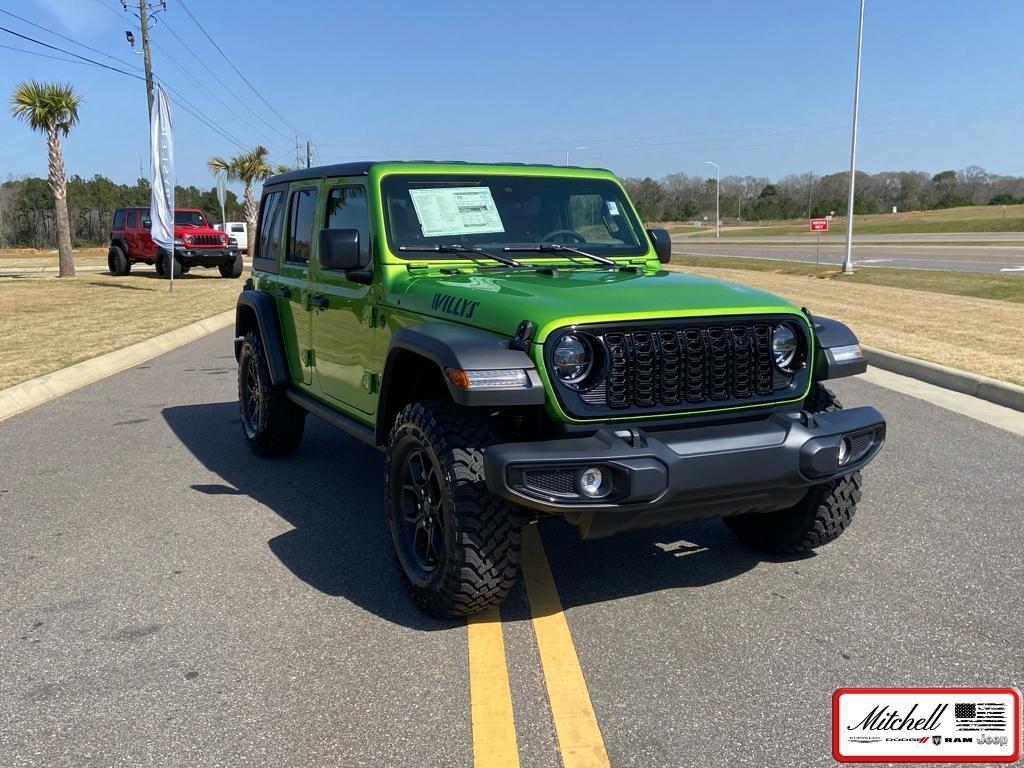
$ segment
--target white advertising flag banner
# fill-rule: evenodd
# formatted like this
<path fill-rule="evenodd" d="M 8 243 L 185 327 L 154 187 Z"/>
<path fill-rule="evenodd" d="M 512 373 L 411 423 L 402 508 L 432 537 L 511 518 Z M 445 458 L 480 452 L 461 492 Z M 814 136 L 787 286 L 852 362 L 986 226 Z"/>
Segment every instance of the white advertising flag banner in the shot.
<path fill-rule="evenodd" d="M 175 185 L 173 128 L 170 102 L 162 87 L 156 85 L 150 121 L 151 125 L 151 235 L 155 243 L 170 256 L 166 263 L 166 268 L 173 285 L 174 223 L 174 191 Z"/>

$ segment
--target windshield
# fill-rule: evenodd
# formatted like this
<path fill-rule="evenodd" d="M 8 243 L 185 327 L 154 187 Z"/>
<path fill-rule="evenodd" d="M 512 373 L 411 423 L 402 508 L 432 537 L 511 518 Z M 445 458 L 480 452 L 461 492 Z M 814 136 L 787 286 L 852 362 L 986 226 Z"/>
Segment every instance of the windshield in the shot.
<path fill-rule="evenodd" d="M 387 237 L 391 251 L 398 253 L 400 248 L 430 248 L 440 245 L 500 250 L 504 247 L 556 243 L 573 246 L 603 256 L 633 256 L 646 254 L 648 248 L 642 229 L 620 188 L 610 180 L 561 177 L 444 174 L 440 175 L 394 175 L 383 178 L 381 185 Z M 437 258 L 437 253 L 405 250 L 400 254 L 408 259 Z"/>
<path fill-rule="evenodd" d="M 201 212 L 197 211 L 175 211 L 174 216 L 174 222 L 176 226 L 185 226 L 208 227 L 207 221 Z"/>

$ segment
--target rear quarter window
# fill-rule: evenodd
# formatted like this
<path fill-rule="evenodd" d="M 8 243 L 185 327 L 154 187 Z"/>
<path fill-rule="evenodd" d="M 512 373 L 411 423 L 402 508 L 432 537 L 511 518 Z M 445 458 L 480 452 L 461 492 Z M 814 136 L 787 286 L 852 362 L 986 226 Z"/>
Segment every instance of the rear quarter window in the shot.
<path fill-rule="evenodd" d="M 124 228 L 125 214 L 125 210 L 116 210 L 114 214 L 112 229 L 119 230 Z"/>
<path fill-rule="evenodd" d="M 259 215 L 253 252 L 254 268 L 264 271 L 275 273 L 279 272 L 284 212 L 284 191 L 266 192 L 263 198 Z"/>

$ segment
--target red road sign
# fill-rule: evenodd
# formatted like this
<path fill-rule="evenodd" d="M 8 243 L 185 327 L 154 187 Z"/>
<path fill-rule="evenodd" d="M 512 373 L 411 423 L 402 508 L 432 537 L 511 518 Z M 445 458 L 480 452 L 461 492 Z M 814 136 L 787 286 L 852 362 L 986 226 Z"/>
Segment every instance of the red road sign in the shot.
<path fill-rule="evenodd" d="M 829 230 L 829 223 L 827 218 L 815 218 L 809 220 L 810 227 L 810 231 L 818 232 L 827 231 Z"/>

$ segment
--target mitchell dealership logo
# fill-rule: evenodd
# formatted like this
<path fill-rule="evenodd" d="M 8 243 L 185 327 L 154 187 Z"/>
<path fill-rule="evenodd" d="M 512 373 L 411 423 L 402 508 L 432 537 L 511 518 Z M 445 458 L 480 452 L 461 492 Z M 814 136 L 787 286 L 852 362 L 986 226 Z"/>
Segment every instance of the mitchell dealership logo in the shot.
<path fill-rule="evenodd" d="M 838 762 L 974 762 L 1005 763 L 1018 761 L 1021 755 L 1021 695 L 1014 688 L 840 688 L 832 696 L 832 755 Z"/>
<path fill-rule="evenodd" d="M 846 730 L 853 731 L 859 730 L 868 731 L 934 731 L 940 727 L 942 716 L 948 708 L 948 704 L 937 705 L 927 717 L 914 717 L 918 710 L 918 704 L 914 703 L 904 715 L 897 709 L 887 706 L 875 706 L 857 725 L 848 725 Z"/>

